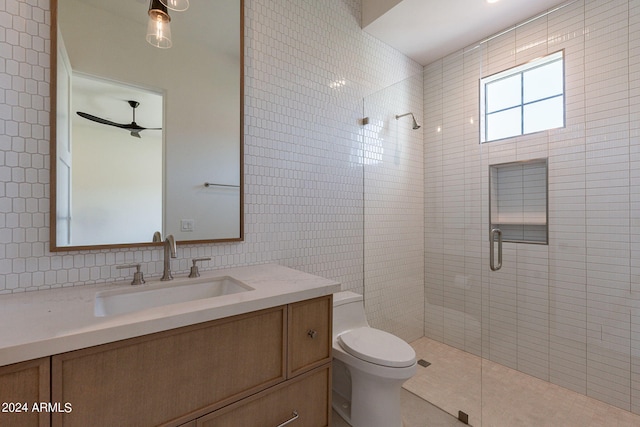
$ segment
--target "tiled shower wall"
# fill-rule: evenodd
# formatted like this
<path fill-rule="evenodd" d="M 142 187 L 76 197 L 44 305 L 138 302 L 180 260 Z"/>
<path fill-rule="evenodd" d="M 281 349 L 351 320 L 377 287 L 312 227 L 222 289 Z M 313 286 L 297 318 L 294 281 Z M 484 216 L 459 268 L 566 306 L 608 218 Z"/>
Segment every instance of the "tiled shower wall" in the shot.
<path fill-rule="evenodd" d="M 636 413 L 640 413 L 640 123 L 640 3 L 633 0 L 579 0 L 482 43 L 451 55 L 426 67 L 424 87 L 425 111 L 425 253 L 426 294 L 425 327 L 427 336 Z M 566 128 L 480 145 L 478 122 L 478 79 L 563 48 L 565 53 Z M 488 165 L 540 158 L 549 158 L 549 245 L 505 243 L 503 268 L 497 272 L 490 272 L 488 254 Z"/>
<path fill-rule="evenodd" d="M 364 237 L 362 135 L 362 99 L 367 95 L 422 71 L 419 65 L 360 30 L 360 0 L 245 0 L 245 242 L 238 243 L 180 246 L 172 270 L 187 275 L 190 257 L 212 256 L 205 269 L 274 262 L 338 280 L 345 288 L 363 292 Z M 147 277 L 158 276 L 162 268 L 162 252 L 158 249 L 129 249 L 49 253 L 49 125 L 50 9 L 48 0 L 0 0 L 0 294 L 125 279 L 128 274 L 114 267 L 121 263 L 140 262 Z M 403 238 L 389 232 L 388 241 Z"/>

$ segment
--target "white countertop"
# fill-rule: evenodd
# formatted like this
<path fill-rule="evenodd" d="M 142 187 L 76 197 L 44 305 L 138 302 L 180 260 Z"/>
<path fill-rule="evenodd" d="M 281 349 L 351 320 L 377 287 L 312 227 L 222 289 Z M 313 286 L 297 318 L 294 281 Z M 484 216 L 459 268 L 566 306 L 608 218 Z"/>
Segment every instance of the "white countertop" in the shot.
<path fill-rule="evenodd" d="M 132 288 L 128 281 L 101 285 L 89 285 L 0 296 L 0 366 L 129 338 L 185 326 L 331 294 L 340 290 L 340 284 L 334 281 L 274 264 L 267 264 L 202 272 L 201 278 L 210 277 L 230 276 L 255 289 L 246 292 L 162 306 L 125 314 L 102 317 L 94 316 L 94 299 L 96 292 L 120 288 Z M 168 283 L 153 279 L 135 288 L 151 287 Z M 188 284 L 191 279 L 179 277 L 169 283 L 177 284 Z"/>

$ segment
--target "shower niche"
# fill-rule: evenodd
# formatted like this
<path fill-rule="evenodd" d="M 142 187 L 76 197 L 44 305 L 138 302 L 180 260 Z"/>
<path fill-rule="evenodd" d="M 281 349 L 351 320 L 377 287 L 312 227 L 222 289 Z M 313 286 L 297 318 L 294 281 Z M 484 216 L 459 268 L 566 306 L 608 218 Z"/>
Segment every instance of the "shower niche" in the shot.
<path fill-rule="evenodd" d="M 489 215 L 490 231 L 494 229 L 500 229 L 502 233 L 502 241 L 507 242 L 541 244 L 548 244 L 548 163 L 546 158 L 533 160 L 489 165 Z"/>

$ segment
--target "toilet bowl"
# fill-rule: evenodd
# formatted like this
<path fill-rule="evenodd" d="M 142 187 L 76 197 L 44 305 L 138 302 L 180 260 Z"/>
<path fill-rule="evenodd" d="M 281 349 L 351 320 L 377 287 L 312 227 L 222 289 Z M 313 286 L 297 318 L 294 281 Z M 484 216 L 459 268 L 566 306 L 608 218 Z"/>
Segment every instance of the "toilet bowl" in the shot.
<path fill-rule="evenodd" d="M 402 427 L 400 409 L 400 393 L 402 384 L 416 373 L 416 354 L 411 346 L 395 335 L 370 327 L 364 314 L 363 296 L 349 291 L 334 293 L 333 306 L 333 364 L 332 405 L 335 411 L 348 423 L 354 427 Z"/>

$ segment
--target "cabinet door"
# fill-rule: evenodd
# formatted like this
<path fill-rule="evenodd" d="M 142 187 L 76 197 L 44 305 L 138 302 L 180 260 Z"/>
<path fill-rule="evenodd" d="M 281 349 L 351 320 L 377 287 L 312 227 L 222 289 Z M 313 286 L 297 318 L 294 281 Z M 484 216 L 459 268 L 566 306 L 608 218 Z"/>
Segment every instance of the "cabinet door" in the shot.
<path fill-rule="evenodd" d="M 289 305 L 288 354 L 289 361 L 288 368 L 288 374 L 289 378 L 310 369 L 331 361 L 332 331 L 332 295 L 303 301 Z"/>
<path fill-rule="evenodd" d="M 50 402 L 50 361 L 49 357 L 0 367 L 0 402 L 3 406 L 0 410 L 0 427 L 44 427 L 50 425 L 49 407 L 43 408 L 39 405 L 42 403 L 46 404 Z"/>
<path fill-rule="evenodd" d="M 322 367 L 304 374 L 259 394 L 205 416 L 197 420 L 197 427 L 276 427 L 290 420 L 295 419 L 290 426 L 303 427 L 327 427 L 330 423 L 330 363 Z"/>
<path fill-rule="evenodd" d="M 146 426 L 166 424 L 178 425 L 285 380 L 284 356 L 286 307 L 279 307 L 159 333 L 55 356 L 52 360 L 52 392 L 55 400 L 67 401 L 73 403 L 73 411 L 68 414 L 54 414 L 53 426 Z"/>

